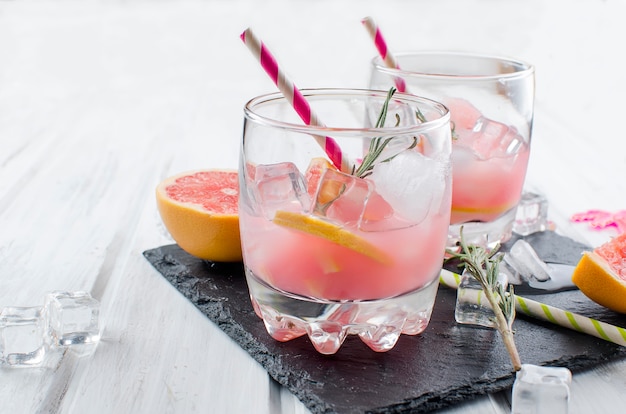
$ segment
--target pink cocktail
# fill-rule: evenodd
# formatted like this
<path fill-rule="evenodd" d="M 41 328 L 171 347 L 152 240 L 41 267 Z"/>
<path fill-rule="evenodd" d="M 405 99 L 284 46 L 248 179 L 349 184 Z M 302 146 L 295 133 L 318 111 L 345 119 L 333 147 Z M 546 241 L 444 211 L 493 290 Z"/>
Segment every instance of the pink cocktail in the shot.
<path fill-rule="evenodd" d="M 530 151 L 529 145 L 516 128 L 485 118 L 469 102 L 459 99 L 446 99 L 445 101 L 452 114 L 451 118 L 453 127 L 453 191 L 451 221 L 452 225 L 470 222 L 492 222 L 515 208 L 519 202 L 524 182 Z"/>
<path fill-rule="evenodd" d="M 408 91 L 441 102 L 450 109 L 452 129 L 453 191 L 450 229 L 448 245 L 453 247 L 458 241 L 461 226 L 466 242 L 490 245 L 508 240 L 511 234 L 516 211 L 522 192 L 529 158 L 534 100 L 534 67 L 521 61 L 488 56 L 442 52 L 415 52 L 395 55 L 399 68 L 387 68 L 380 58 L 373 59 L 370 87 L 383 89 L 395 83 L 398 78 L 403 79 Z"/>
<path fill-rule="evenodd" d="M 342 245 L 333 240 L 331 234 L 325 237 L 284 225 L 277 225 L 271 220 L 246 214 L 240 216 L 242 235 L 245 240 L 246 264 L 260 280 L 280 290 L 307 297 L 335 301 L 373 300 L 398 296 L 430 284 L 441 267 L 440 258 L 446 242 L 446 234 L 440 231 L 448 226 L 448 214 L 440 212 L 424 222 L 399 229 L 384 231 L 362 231 L 356 226 L 337 227 L 342 231 L 350 232 L 363 247 Z M 308 217 L 312 232 L 316 222 L 322 220 L 332 232 L 333 223 L 312 215 Z"/>
<path fill-rule="evenodd" d="M 381 352 L 392 348 L 402 333 L 413 335 L 422 332 L 429 322 L 446 244 L 451 205 L 450 128 L 448 111 L 440 103 L 397 93 L 389 103 L 386 125 L 374 127 L 387 96 L 386 92 L 361 90 L 313 90 L 303 92 L 327 127 L 304 126 L 294 118 L 287 102 L 278 95 L 260 96 L 247 103 L 241 161 L 240 224 L 246 276 L 254 309 L 273 338 L 284 342 L 306 334 L 317 350 L 325 354 L 337 353 L 347 335 L 356 334 L 373 350 Z M 313 136 L 331 136 L 355 169 L 338 171 Z M 425 116 L 426 122 L 415 117 L 416 110 Z M 383 144 L 380 151 L 374 158 L 376 143 Z"/>

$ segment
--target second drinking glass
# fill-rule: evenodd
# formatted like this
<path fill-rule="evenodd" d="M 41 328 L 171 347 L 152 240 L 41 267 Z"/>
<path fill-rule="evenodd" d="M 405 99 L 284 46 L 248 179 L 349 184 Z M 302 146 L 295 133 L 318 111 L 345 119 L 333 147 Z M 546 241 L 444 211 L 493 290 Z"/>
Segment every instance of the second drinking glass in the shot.
<path fill-rule="evenodd" d="M 399 54 L 395 56 L 399 68 L 388 68 L 378 56 L 372 61 L 370 87 L 374 89 L 386 89 L 395 83 L 401 90 L 441 102 L 448 107 L 451 113 L 453 176 L 453 190 L 450 233 L 447 247 L 454 247 L 458 241 L 461 225 L 466 242 L 492 247 L 510 238 L 517 207 L 522 191 L 529 158 L 534 104 L 534 66 L 520 61 L 489 56 L 448 52 L 417 52 Z"/>

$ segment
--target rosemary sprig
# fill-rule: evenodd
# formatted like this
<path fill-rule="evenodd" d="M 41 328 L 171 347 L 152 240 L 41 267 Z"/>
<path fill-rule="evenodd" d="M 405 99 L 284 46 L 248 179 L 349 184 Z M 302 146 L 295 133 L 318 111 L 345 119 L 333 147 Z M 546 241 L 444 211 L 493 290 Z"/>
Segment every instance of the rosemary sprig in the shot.
<path fill-rule="evenodd" d="M 466 244 L 463 237 L 461 228 L 461 250 L 458 254 L 450 252 L 451 256 L 460 260 L 462 264 L 479 283 L 495 314 L 496 327 L 502 338 L 511 360 L 514 370 L 518 372 L 521 368 L 521 361 L 514 340 L 512 325 L 515 318 L 515 299 L 512 284 L 507 288 L 498 281 L 499 267 L 503 255 L 498 252 L 500 246 L 498 245 L 490 251 L 480 246 Z"/>
<path fill-rule="evenodd" d="M 350 174 L 362 179 L 372 174 L 373 169 L 375 164 L 380 157 L 385 148 L 394 137 L 389 137 L 383 140 L 380 136 L 372 139 L 367 153 L 364 157 L 362 162 L 358 168 L 354 164 Z M 314 210 L 322 215 L 326 215 L 327 211 L 330 207 L 347 189 L 346 185 L 342 184 L 335 194 L 328 202 L 321 203 L 316 199 Z M 376 128 L 382 128 L 387 118 L 389 103 L 396 91 L 396 88 L 392 87 L 389 91 L 383 104 L 382 108 L 375 125 Z M 419 122 L 427 122 L 420 109 L 416 109 L 416 116 Z M 408 150 L 413 148 L 418 144 L 418 137 L 413 137 L 413 141 L 406 149 Z M 388 162 L 398 155 L 396 154 L 378 162 Z M 395 126 L 398 126 L 400 122 L 400 116 L 395 113 L 396 122 Z"/>
<path fill-rule="evenodd" d="M 368 151 L 359 167 L 353 166 L 351 174 L 360 178 L 364 178 L 371 174 L 375 163 L 382 153 L 385 148 L 394 137 L 385 138 L 384 141 L 382 137 L 377 137 L 372 139 Z M 380 128 L 384 126 L 387 117 L 389 102 L 397 90 L 393 86 L 389 91 L 386 98 L 374 128 Z M 421 122 L 425 122 L 425 117 L 417 108 L 416 113 L 417 119 Z M 411 149 L 415 147 L 418 141 L 417 137 L 413 137 L 413 141 L 407 149 Z M 398 126 L 400 122 L 400 116 L 395 113 L 396 122 L 395 126 Z M 381 161 L 382 162 L 387 162 L 394 158 L 397 155 L 395 155 Z"/>

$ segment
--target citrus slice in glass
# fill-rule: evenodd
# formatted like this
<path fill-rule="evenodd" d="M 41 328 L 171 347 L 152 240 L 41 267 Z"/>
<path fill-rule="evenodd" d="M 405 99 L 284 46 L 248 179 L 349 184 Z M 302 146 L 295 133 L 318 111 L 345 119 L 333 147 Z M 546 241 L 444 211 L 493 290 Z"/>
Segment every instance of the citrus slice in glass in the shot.
<path fill-rule="evenodd" d="M 475 221 L 481 221 L 488 222 L 496 219 L 505 212 L 512 208 L 514 205 L 506 204 L 498 205 L 491 207 L 486 207 L 464 206 L 453 205 L 451 209 L 451 223 L 454 224 Z"/>
<path fill-rule="evenodd" d="M 339 171 L 327 159 L 318 157 L 312 159 L 305 173 L 305 180 L 307 184 L 307 192 L 313 200 L 313 210 L 319 214 L 344 221 L 356 220 L 362 215 L 362 219 L 366 222 L 375 222 L 387 218 L 393 214 L 393 208 L 375 190 L 371 191 L 363 179 Z"/>
<path fill-rule="evenodd" d="M 361 237 L 332 223 L 311 216 L 298 213 L 279 210 L 276 213 L 273 222 L 279 226 L 307 233 L 319 237 L 357 252 L 383 264 L 390 264 L 394 261 L 385 251 Z"/>

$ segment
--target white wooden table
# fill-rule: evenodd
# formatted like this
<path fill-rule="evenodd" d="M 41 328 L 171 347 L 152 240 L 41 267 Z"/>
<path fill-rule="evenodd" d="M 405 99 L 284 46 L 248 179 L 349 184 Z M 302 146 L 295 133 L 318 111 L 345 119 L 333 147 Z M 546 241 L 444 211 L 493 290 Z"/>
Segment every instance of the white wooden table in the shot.
<path fill-rule="evenodd" d="M 620 0 L 542 1 L 443 0 L 434 2 L 348 0 L 294 1 L 287 0 L 127 1 L 52 1 L 0 0 L 0 306 L 36 306 L 50 290 L 88 290 L 102 303 L 103 338 L 92 357 L 63 359 L 54 367 L 0 371 L 0 412 L 5 413 L 306 413 L 306 407 L 270 379 L 265 370 L 176 291 L 141 255 L 144 250 L 171 243 L 155 208 L 154 186 L 168 175 L 195 168 L 236 167 L 244 103 L 253 96 L 275 90 L 239 39 L 239 34 L 250 25 L 269 46 L 300 87 L 363 87 L 367 83 L 369 59 L 376 53 L 359 20 L 369 14 L 379 22 L 393 50 L 440 49 L 484 52 L 517 57 L 534 63 L 537 68 L 536 115 L 528 184 L 549 196 L 551 217 L 562 233 L 595 246 L 609 239 L 615 231 L 591 231 L 586 225 L 569 222 L 571 214 L 593 208 L 614 211 L 626 208 L 626 137 L 623 126 L 626 90 L 623 62 L 626 4 Z M 619 413 L 626 404 L 626 363 L 620 360 L 573 376 L 571 413 Z M 510 410 L 503 392 L 451 408 L 447 412 L 503 413 Z"/>

